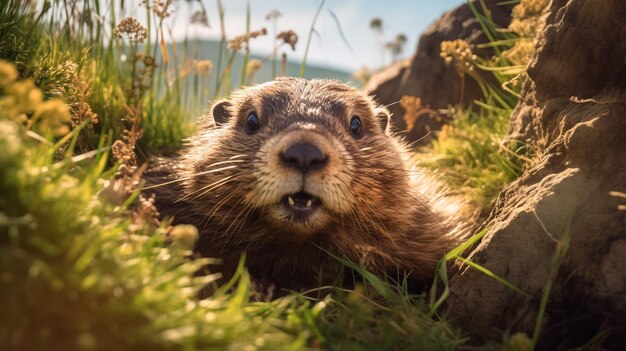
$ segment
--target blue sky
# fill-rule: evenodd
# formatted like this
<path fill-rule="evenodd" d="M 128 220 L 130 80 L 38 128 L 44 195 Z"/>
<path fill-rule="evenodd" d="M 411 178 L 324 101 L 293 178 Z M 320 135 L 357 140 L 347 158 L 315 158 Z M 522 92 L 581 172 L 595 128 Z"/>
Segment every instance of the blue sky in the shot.
<path fill-rule="evenodd" d="M 370 18 L 379 17 L 383 20 L 384 40 L 392 40 L 399 33 L 404 33 L 408 38 L 405 56 L 414 52 L 418 36 L 424 29 L 444 12 L 462 3 L 464 0 L 386 0 L 327 0 L 315 26 L 319 36 L 314 36 L 309 55 L 309 61 L 313 63 L 354 70 L 366 65 L 373 68 L 380 64 L 380 52 L 377 48 L 374 36 L 369 27 Z M 226 34 L 230 38 L 245 32 L 246 20 L 246 6 L 249 2 L 251 9 L 251 29 L 255 30 L 264 27 L 271 31 L 271 26 L 264 16 L 272 10 L 277 9 L 283 14 L 278 21 L 278 31 L 293 29 L 300 37 L 296 52 L 286 51 L 291 59 L 301 59 L 304 52 L 306 37 L 315 12 L 319 4 L 319 0 L 222 0 L 225 11 Z M 189 24 L 189 17 L 199 6 L 192 1 L 176 1 L 174 13 L 168 25 L 174 38 L 181 39 L 187 36 L 206 38 L 219 38 L 219 24 L 216 1 L 203 1 L 208 11 L 210 28 Z M 258 53 L 267 53 L 271 51 L 272 45 L 271 35 L 253 40 L 251 50 Z M 337 16 L 353 52 L 348 49 L 340 37 L 336 24 L 329 12 L 329 9 Z M 134 15 L 135 6 L 129 6 L 129 15 Z M 144 12 L 141 7 L 138 17 Z M 386 64 L 391 60 L 387 56 Z"/>

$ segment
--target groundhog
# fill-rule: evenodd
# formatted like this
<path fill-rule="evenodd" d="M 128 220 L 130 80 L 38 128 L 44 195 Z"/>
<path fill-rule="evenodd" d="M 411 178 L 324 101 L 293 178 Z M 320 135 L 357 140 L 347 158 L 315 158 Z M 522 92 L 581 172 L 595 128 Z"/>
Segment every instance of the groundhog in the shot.
<path fill-rule="evenodd" d="M 343 269 L 337 258 L 348 260 L 382 276 L 421 282 L 431 282 L 438 261 L 455 242 L 453 231 L 455 226 L 447 212 L 437 183 L 411 164 L 407 146 L 389 130 L 389 111 L 361 91 L 334 80 L 307 80 L 295 78 L 279 78 L 274 81 L 241 89 L 225 100 L 216 102 L 207 116 L 201 121 L 198 133 L 187 140 L 186 146 L 176 158 L 158 160 L 146 176 L 148 193 L 155 193 L 157 207 L 163 215 L 171 216 L 175 223 L 192 223 L 199 229 L 199 238 L 195 246 L 198 256 L 222 258 L 223 264 L 215 268 L 227 277 L 232 274 L 242 254 L 246 253 L 246 265 L 252 276 L 288 289 L 295 289 L 333 283 Z"/>

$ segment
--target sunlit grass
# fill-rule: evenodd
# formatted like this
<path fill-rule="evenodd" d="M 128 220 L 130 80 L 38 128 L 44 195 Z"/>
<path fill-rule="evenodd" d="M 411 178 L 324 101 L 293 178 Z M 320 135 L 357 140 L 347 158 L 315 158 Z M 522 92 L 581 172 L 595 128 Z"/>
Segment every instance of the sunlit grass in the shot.
<path fill-rule="evenodd" d="M 483 99 L 475 100 L 470 106 L 463 109 L 457 107 L 452 113 L 452 121 L 437 132 L 435 140 L 415 154 L 415 161 L 421 166 L 438 173 L 449 187 L 451 195 L 458 195 L 465 199 L 484 216 L 491 210 L 500 191 L 519 176 L 532 159 L 534 151 L 524 141 L 505 139 L 511 114 L 518 100 L 526 65 L 532 52 L 519 55 L 512 61 L 509 54 L 517 48 L 520 43 L 529 40 L 513 32 L 498 28 L 486 14 L 482 0 L 475 3 L 468 2 L 489 42 L 480 47 L 493 49 L 495 55 L 487 58 L 477 56 L 470 45 L 461 39 L 441 43 L 441 55 L 444 60 L 455 67 L 463 85 L 467 76 L 477 82 L 483 94 Z"/>
<path fill-rule="evenodd" d="M 0 58 L 17 66 L 20 74 L 0 86 L 0 179 L 0 341 L 10 349 L 248 349 L 297 350 L 301 349 L 370 350 L 404 349 L 453 350 L 466 343 L 465 333 L 449 325 L 440 310 L 446 295 L 437 293 L 438 279 L 429 296 L 410 294 L 402 283 L 386 281 L 349 262 L 342 262 L 360 273 L 364 280 L 353 289 L 325 286 L 305 294 L 295 292 L 269 302 L 252 300 L 252 282 L 242 265 L 230 285 L 204 300 L 196 299 L 197 292 L 217 276 L 192 277 L 203 264 L 218 264 L 211 260 L 189 260 L 190 253 L 167 237 L 176 229 L 156 220 L 149 200 L 139 197 L 136 187 L 140 180 L 122 173 L 131 162 L 112 157 L 115 140 L 134 147 L 139 157 L 145 159 L 155 153 L 175 153 L 182 139 L 193 131 L 189 116 L 208 103 L 200 98 L 230 94 L 230 74 L 236 49 L 227 50 L 221 2 L 217 0 L 222 37 L 214 90 L 208 91 L 208 84 L 186 84 L 182 81 L 191 74 L 197 83 L 205 77 L 181 64 L 163 43 L 163 18 L 147 9 L 147 38 L 141 43 L 112 35 L 123 16 L 117 2 L 105 9 L 100 1 L 86 1 L 80 4 L 97 16 L 107 15 L 108 21 L 74 22 L 64 1 L 31 8 L 16 0 L 0 2 Z M 523 144 L 502 142 L 510 109 L 518 98 L 485 81 L 484 109 L 458 112 L 427 152 L 416 156 L 427 167 L 438 170 L 460 194 L 474 201 L 477 207 L 488 209 L 501 188 L 520 174 Z M 11 107 L 12 88 L 32 78 L 25 96 L 42 93 L 31 106 Z M 502 83 L 511 78 L 512 70 L 497 68 L 504 64 L 479 61 L 483 68 L 490 64 Z M 55 101 L 58 112 L 37 114 L 37 108 Z M 240 83 L 247 81 L 247 50 Z M 445 264 L 438 277 L 447 282 Z M 480 232 L 464 248 L 483 237 Z M 316 14 L 309 32 L 314 33 Z M 251 40 L 248 32 L 242 40 Z"/>
<path fill-rule="evenodd" d="M 440 174 L 443 181 L 449 185 L 450 194 L 459 195 L 471 202 L 473 206 L 486 212 L 490 211 L 499 192 L 508 184 L 520 175 L 524 166 L 529 159 L 530 152 L 524 143 L 516 141 L 507 141 L 503 139 L 506 132 L 511 110 L 478 108 L 478 111 L 466 110 L 455 112 L 455 118 L 438 133 L 438 137 L 428 146 L 424 148 L 414 156 L 416 162 L 421 166 Z"/>

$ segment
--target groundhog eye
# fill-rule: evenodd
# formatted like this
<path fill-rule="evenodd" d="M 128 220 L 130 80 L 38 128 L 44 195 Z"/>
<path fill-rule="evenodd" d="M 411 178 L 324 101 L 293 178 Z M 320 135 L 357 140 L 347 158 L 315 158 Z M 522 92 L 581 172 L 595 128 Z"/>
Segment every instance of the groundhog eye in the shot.
<path fill-rule="evenodd" d="M 357 138 L 361 136 L 362 130 L 362 123 L 359 117 L 357 116 L 353 116 L 350 121 L 350 130 L 352 135 Z"/>
<path fill-rule="evenodd" d="M 246 121 L 245 128 L 245 129 L 248 134 L 252 134 L 256 132 L 259 128 L 260 126 L 260 122 L 258 117 L 255 112 L 251 112 L 248 116 Z"/>

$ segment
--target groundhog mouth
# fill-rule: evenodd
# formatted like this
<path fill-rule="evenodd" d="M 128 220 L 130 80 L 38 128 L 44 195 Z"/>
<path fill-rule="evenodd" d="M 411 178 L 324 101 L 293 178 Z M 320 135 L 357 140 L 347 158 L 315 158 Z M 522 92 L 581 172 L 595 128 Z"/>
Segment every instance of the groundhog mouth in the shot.
<path fill-rule="evenodd" d="M 317 210 L 321 204 L 321 200 L 317 197 L 308 193 L 302 191 L 297 193 L 288 194 L 283 197 L 281 202 L 283 206 L 286 210 L 294 219 L 299 220 L 305 220 L 312 216 Z"/>

